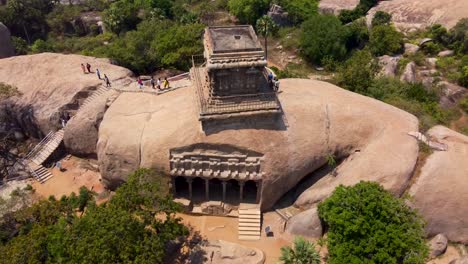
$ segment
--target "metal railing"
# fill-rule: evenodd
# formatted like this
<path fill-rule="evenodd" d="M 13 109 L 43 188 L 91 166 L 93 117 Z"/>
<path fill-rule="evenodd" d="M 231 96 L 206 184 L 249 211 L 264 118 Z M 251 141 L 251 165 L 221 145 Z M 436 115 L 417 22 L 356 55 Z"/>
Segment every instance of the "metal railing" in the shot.
<path fill-rule="evenodd" d="M 46 145 L 53 137 L 55 134 L 55 133 L 51 131 L 29 152 L 22 160 L 26 160 L 34 156 L 42 150 L 42 146 Z"/>

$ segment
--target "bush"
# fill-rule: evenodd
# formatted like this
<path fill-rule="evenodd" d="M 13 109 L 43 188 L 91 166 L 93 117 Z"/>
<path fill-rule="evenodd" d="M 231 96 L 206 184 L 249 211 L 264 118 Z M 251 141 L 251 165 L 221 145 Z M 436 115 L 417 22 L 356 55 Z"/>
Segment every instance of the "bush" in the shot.
<path fill-rule="evenodd" d="M 428 37 L 433 39 L 433 41 L 442 46 L 445 46 L 449 44 L 450 40 L 450 36 L 446 28 L 439 24 L 435 24 L 430 27 L 428 31 Z"/>
<path fill-rule="evenodd" d="M 331 15 L 317 15 L 302 23 L 302 33 L 300 39 L 302 50 L 305 57 L 314 63 L 320 64 L 325 56 L 327 56 L 337 60 L 343 59 L 347 52 L 346 43 L 347 31 L 337 18 Z"/>
<path fill-rule="evenodd" d="M 327 242 L 329 254 L 328 264 L 338 263 L 425 263 L 428 253 L 428 249 L 424 239 L 423 219 L 401 199 L 395 197 L 376 183 L 366 182 L 361 182 L 352 187 L 338 186 L 331 196 L 319 204 L 318 208 L 319 214 L 328 227 L 328 235 Z"/>
<path fill-rule="evenodd" d="M 347 50 L 351 50 L 355 48 L 362 49 L 366 45 L 369 40 L 369 31 L 366 22 L 367 21 L 363 18 L 364 19 L 358 19 L 352 22 L 351 24 L 347 25 L 348 34 L 347 39 Z"/>
<path fill-rule="evenodd" d="M 11 38 L 13 46 L 14 46 L 16 56 L 17 55 L 24 55 L 28 53 L 29 49 L 29 47 L 27 43 L 23 38 L 12 36 Z"/>
<path fill-rule="evenodd" d="M 462 110 L 466 113 L 468 114 L 468 97 L 463 98 L 461 101 L 460 99 L 459 105 Z"/>
<path fill-rule="evenodd" d="M 440 52 L 442 48 L 440 44 L 432 42 L 428 42 L 423 45 L 422 50 L 425 54 L 432 55 L 432 56 L 436 55 Z"/>
<path fill-rule="evenodd" d="M 388 13 L 383 11 L 377 11 L 374 16 L 372 20 L 372 27 L 378 26 L 381 25 L 390 25 L 392 16 Z"/>
<path fill-rule="evenodd" d="M 280 0 L 279 3 L 288 13 L 289 18 L 291 19 L 294 24 L 299 24 L 313 16 L 318 14 L 318 2 L 320 1 L 314 0 Z"/>
<path fill-rule="evenodd" d="M 339 68 L 335 79 L 338 85 L 346 89 L 359 93 L 366 94 L 369 86 L 370 86 L 376 74 L 378 69 L 378 65 L 368 50 L 356 51 L 350 59 L 349 59 Z"/>
<path fill-rule="evenodd" d="M 249 24 L 254 25 L 259 18 L 266 13 L 269 7 L 269 0 L 229 0 L 228 4 L 229 12 L 238 18 L 241 23 Z"/>
<path fill-rule="evenodd" d="M 302 237 L 296 237 L 294 241 L 294 248 L 288 247 L 281 247 L 281 254 L 280 261 L 285 264 L 301 264 L 299 263 L 308 264 L 321 264 L 321 259 L 319 253 L 315 249 L 315 245 L 309 242 Z"/>
<path fill-rule="evenodd" d="M 370 40 L 369 45 L 371 51 L 375 56 L 390 55 L 396 54 L 402 52 L 404 42 L 403 41 L 403 35 L 399 32 L 392 26 L 384 25 L 380 25 L 372 28 L 370 36 Z"/>

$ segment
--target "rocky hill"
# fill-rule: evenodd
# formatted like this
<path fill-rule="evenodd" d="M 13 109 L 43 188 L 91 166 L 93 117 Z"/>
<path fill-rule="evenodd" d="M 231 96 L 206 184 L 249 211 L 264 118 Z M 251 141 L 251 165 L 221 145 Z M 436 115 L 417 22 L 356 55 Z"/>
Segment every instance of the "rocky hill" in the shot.
<path fill-rule="evenodd" d="M 441 24 L 448 28 L 452 27 L 462 18 L 468 17 L 468 1 L 464 0 L 448 0 L 444 1 L 434 0 L 390 0 L 386 1 L 381 1 L 373 8 L 368 13 L 368 20 L 370 21 L 376 11 L 384 11 L 390 13 L 392 16 L 392 20 L 397 27 L 403 29 L 422 29 L 432 24 Z"/>

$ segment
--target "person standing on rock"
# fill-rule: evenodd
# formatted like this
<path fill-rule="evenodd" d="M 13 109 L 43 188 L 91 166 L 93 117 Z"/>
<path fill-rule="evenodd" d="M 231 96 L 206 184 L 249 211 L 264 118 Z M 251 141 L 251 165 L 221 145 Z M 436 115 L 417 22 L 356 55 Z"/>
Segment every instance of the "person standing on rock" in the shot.
<path fill-rule="evenodd" d="M 86 67 L 88 71 L 88 73 L 92 73 L 91 70 L 91 66 L 88 62 L 86 65 Z"/>
<path fill-rule="evenodd" d="M 100 72 L 98 68 L 97 67 L 96 72 L 97 76 L 100 81 L 101 79 Z"/>
<path fill-rule="evenodd" d="M 155 89 L 155 81 L 152 75 L 151 78 L 150 83 L 152 87 L 152 89 Z"/>
<path fill-rule="evenodd" d="M 86 69 L 84 64 L 82 63 L 81 62 L 81 67 L 84 74 L 86 74 Z"/>
<path fill-rule="evenodd" d="M 167 77 L 165 77 L 164 82 L 164 88 L 169 88 L 170 87 L 169 80 L 168 82 Z"/>
<path fill-rule="evenodd" d="M 111 87 L 111 83 L 110 83 L 109 79 L 105 73 L 104 75 L 104 79 L 106 83 L 106 87 Z"/>
<path fill-rule="evenodd" d="M 157 83 L 157 87 L 160 91 L 161 89 L 161 78 L 158 78 Z"/>
<path fill-rule="evenodd" d="M 139 76 L 137 82 L 137 83 L 139 87 L 139 89 L 143 89 L 143 82 Z"/>

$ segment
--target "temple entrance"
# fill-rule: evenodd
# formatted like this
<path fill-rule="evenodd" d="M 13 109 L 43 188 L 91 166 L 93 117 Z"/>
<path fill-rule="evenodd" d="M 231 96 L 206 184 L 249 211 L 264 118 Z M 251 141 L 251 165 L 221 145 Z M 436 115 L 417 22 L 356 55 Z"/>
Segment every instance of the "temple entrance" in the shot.
<path fill-rule="evenodd" d="M 195 201 L 201 201 L 205 200 L 205 182 L 202 178 L 198 177 L 194 177 L 192 181 L 192 200 Z"/>
<path fill-rule="evenodd" d="M 250 180 L 245 182 L 243 193 L 243 202 L 248 203 L 256 203 L 257 201 L 257 183 L 254 181 Z"/>
<path fill-rule="evenodd" d="M 240 200 L 240 186 L 238 181 L 233 179 L 230 179 L 226 184 L 226 202 L 230 204 L 235 205 L 239 204 Z"/>
<path fill-rule="evenodd" d="M 222 201 L 223 197 L 223 186 L 222 181 L 216 178 L 214 178 L 209 180 L 209 200 L 216 201 Z"/>
<path fill-rule="evenodd" d="M 174 192 L 176 197 L 185 198 L 189 199 L 189 185 L 185 177 L 179 176 L 177 177 L 175 177 Z"/>

